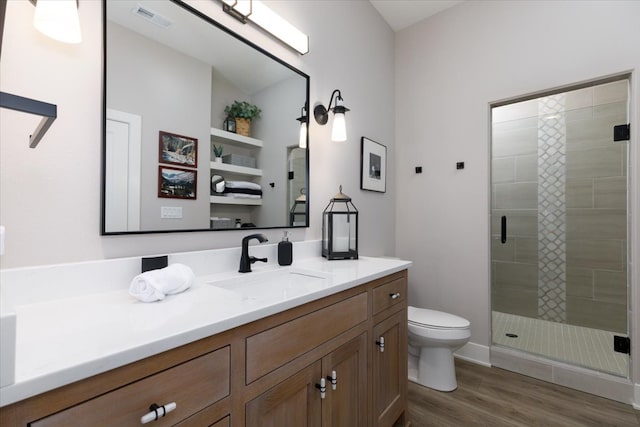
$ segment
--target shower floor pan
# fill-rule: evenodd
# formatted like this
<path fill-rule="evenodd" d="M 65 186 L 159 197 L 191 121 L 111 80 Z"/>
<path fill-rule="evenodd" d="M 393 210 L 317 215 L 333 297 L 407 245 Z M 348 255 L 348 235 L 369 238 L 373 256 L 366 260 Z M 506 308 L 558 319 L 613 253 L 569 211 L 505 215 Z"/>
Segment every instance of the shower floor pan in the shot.
<path fill-rule="evenodd" d="M 613 339 L 614 333 L 606 331 L 552 322 L 493 311 L 492 316 L 493 343 L 560 361 L 627 378 L 629 371 L 629 355 L 613 352 Z"/>

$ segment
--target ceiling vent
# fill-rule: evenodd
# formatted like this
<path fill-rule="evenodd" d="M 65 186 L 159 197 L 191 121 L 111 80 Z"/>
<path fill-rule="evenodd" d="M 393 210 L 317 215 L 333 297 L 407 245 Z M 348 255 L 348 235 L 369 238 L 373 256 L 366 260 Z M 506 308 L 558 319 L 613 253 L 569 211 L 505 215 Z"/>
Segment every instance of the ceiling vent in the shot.
<path fill-rule="evenodd" d="M 138 4 L 132 11 L 132 13 L 153 23 L 161 27 L 165 28 L 169 28 L 173 23 L 172 21 L 165 17 L 146 8 L 145 8 Z"/>

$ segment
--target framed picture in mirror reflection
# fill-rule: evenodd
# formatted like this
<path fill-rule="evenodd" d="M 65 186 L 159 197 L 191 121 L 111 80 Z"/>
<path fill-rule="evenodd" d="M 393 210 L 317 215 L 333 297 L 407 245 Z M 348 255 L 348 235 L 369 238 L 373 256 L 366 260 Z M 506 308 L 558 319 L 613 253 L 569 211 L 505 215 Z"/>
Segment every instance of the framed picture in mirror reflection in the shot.
<path fill-rule="evenodd" d="M 158 174 L 158 197 L 163 198 L 167 198 L 196 199 L 197 191 L 196 187 L 197 183 L 197 171 L 175 167 L 159 165 Z"/>
<path fill-rule="evenodd" d="M 159 162 L 179 165 L 187 167 L 197 167 L 197 151 L 198 139 L 163 131 L 159 131 Z"/>

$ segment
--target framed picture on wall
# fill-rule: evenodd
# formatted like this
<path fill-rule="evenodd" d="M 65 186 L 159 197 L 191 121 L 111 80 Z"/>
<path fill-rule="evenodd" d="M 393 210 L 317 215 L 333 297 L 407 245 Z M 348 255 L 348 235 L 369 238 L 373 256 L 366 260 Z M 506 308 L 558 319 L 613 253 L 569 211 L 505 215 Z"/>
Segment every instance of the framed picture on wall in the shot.
<path fill-rule="evenodd" d="M 185 169 L 160 165 L 158 176 L 158 197 L 167 198 L 196 199 L 197 170 Z"/>
<path fill-rule="evenodd" d="M 187 167 L 197 167 L 197 157 L 198 139 L 163 131 L 159 131 L 159 162 L 179 165 Z"/>
<path fill-rule="evenodd" d="M 363 136 L 361 139 L 361 189 L 366 190 L 386 193 L 386 146 L 372 140 Z"/>

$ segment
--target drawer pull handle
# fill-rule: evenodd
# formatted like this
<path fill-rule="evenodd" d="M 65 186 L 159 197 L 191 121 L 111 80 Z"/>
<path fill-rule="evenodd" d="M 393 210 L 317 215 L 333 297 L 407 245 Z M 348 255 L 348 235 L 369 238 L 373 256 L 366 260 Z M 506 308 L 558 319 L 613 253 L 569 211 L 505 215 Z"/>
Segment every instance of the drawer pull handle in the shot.
<path fill-rule="evenodd" d="M 397 293 L 393 293 L 389 294 L 390 298 L 396 300 L 394 299 L 398 299 L 401 295 L 400 292 L 395 292 Z"/>
<path fill-rule="evenodd" d="M 176 409 L 176 402 L 172 402 L 164 405 L 160 406 L 154 403 L 149 408 L 150 412 L 141 417 L 141 423 L 146 424 L 150 422 L 155 421 L 164 416 L 175 409 Z"/>
<path fill-rule="evenodd" d="M 323 399 L 325 398 L 326 394 L 326 382 L 325 378 L 321 378 L 319 384 L 316 384 L 316 389 L 317 387 L 320 391 L 320 398 Z"/>
<path fill-rule="evenodd" d="M 385 343 L 384 342 L 384 337 L 380 337 L 378 341 L 376 341 L 376 343 L 379 347 L 379 349 L 381 353 L 384 352 Z"/>
<path fill-rule="evenodd" d="M 327 376 L 327 380 L 329 380 L 330 381 L 332 390 L 336 390 L 337 388 L 337 374 L 335 370 L 333 370 L 331 374 L 331 376 Z"/>

